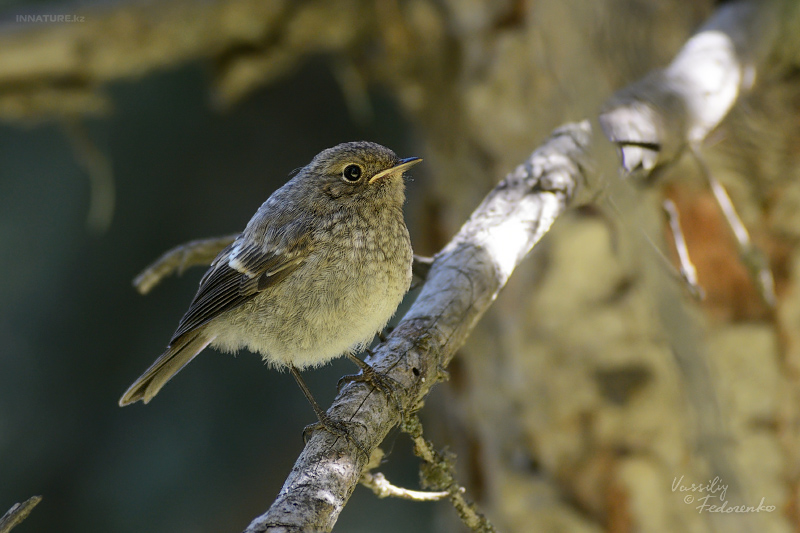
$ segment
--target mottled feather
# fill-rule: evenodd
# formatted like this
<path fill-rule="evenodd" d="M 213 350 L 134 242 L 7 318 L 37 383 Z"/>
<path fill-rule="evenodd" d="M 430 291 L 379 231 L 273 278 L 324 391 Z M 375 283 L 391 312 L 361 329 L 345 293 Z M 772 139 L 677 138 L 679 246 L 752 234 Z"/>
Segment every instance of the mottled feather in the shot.
<path fill-rule="evenodd" d="M 169 344 L 171 344 L 184 335 L 204 325 L 224 312 L 240 306 L 254 297 L 260 292 L 291 275 L 302 263 L 308 252 L 293 250 L 288 253 L 265 252 L 261 246 L 243 245 L 241 237 L 220 253 L 213 263 L 212 267 L 202 279 L 197 293 L 180 323 Z M 230 267 L 231 263 L 235 264 L 236 268 Z"/>

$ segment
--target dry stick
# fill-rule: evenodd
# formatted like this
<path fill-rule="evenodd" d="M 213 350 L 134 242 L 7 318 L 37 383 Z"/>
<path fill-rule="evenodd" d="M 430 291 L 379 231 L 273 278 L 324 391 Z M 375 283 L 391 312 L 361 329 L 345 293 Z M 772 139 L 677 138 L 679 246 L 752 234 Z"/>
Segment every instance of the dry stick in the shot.
<path fill-rule="evenodd" d="M 688 251 L 679 222 L 677 211 L 672 200 L 665 200 L 662 204 L 675 239 L 675 244 L 679 251 L 680 269 L 676 268 L 672 261 L 647 232 L 627 216 L 615 202 L 613 197 L 609 196 L 606 201 L 614 214 L 618 216 L 621 222 L 631 227 L 637 227 L 641 237 L 646 241 L 650 249 L 655 252 L 660 264 L 672 278 L 684 285 L 691 296 L 700 302 L 705 296 L 704 291 L 697 281 L 696 271 L 689 258 Z"/>
<path fill-rule="evenodd" d="M 222 249 L 229 245 L 239 235 L 238 233 L 221 237 L 196 240 L 177 246 L 166 252 L 137 276 L 133 281 L 134 286 L 140 294 L 146 294 L 167 276 L 175 272 L 182 273 L 189 267 L 201 265 L 209 265 Z"/>
<path fill-rule="evenodd" d="M 763 48 L 768 47 L 767 39 L 762 34 L 764 20 L 772 15 L 773 2 L 732 2 L 721 6 L 700 30 L 687 41 L 668 67 L 651 73 L 614 94 L 607 102 L 599 119 L 606 136 L 618 145 L 621 151 L 623 167 L 628 171 L 643 170 L 646 176 L 658 167 L 677 159 L 689 144 L 698 144 L 722 121 L 737 101 L 741 93 L 751 89 L 755 75 L 755 61 L 765 54 Z"/>
<path fill-rule="evenodd" d="M 673 201 L 669 199 L 665 199 L 662 203 L 662 207 L 667 217 L 680 265 L 679 274 L 681 278 L 685 283 L 692 296 L 700 301 L 706 296 L 698 281 L 697 271 L 691 260 L 686 241 L 680 223 L 680 217 L 676 206 Z"/>
<path fill-rule="evenodd" d="M 63 126 L 67 137 L 71 144 L 77 160 L 85 169 L 88 175 L 90 184 L 90 195 L 89 210 L 87 216 L 87 228 L 96 233 L 104 233 L 110 226 L 115 207 L 115 185 L 112 162 L 109 158 L 92 140 L 85 126 L 77 119 L 63 120 Z"/>
<path fill-rule="evenodd" d="M 425 461 L 422 470 L 422 483 L 424 487 L 441 488 L 445 490 L 461 520 L 473 531 L 481 533 L 495 533 L 496 529 L 483 514 L 479 511 L 474 503 L 466 498 L 466 489 L 455 480 L 455 455 L 447 452 L 440 453 L 435 450 L 432 443 L 424 438 L 422 426 L 417 414 L 408 417 L 402 424 L 402 430 L 410 435 L 414 443 L 414 453 Z"/>
<path fill-rule="evenodd" d="M 771 309 L 775 309 L 777 305 L 777 299 L 775 292 L 774 278 L 770 269 L 769 261 L 763 251 L 753 243 L 745 226 L 738 214 L 729 195 L 724 187 L 714 176 L 699 150 L 693 146 L 692 152 L 706 179 L 719 207 L 731 230 L 737 243 L 739 255 L 758 290 L 763 302 Z"/>
<path fill-rule="evenodd" d="M 24 502 L 14 504 L 0 519 L 0 533 L 7 533 L 26 519 L 35 506 L 42 500 L 42 496 L 33 496 Z"/>
<path fill-rule="evenodd" d="M 366 487 L 371 489 L 379 498 L 394 497 L 418 502 L 433 501 L 438 501 L 448 497 L 451 494 L 447 491 L 417 491 L 398 487 L 389 482 L 382 473 L 372 473 L 368 472 L 363 474 L 360 483 Z"/>
<path fill-rule="evenodd" d="M 406 412 L 418 408 L 479 319 L 492 303 L 512 272 L 567 207 L 580 185 L 584 184 L 585 152 L 591 140 L 590 126 L 585 122 L 560 128 L 518 168 L 495 187 L 448 245 L 436 255 L 426 282 L 412 307 L 384 343 L 377 348 L 371 362 L 374 368 L 402 384 L 396 395 Z M 267 512 L 253 520 L 245 532 L 330 531 L 361 476 L 367 459 L 345 439 L 339 439 L 323 431 L 316 431 L 307 443 L 274 503 Z M 353 422 L 354 435 L 367 450 L 373 450 L 400 420 L 396 402 L 360 383 L 352 383 L 343 388 L 328 412 L 331 416 Z"/>

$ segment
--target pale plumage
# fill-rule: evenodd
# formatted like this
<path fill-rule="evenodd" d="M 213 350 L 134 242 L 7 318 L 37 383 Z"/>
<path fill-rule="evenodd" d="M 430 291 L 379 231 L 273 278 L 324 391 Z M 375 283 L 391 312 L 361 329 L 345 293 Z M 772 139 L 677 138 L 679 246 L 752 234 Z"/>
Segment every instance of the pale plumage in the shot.
<path fill-rule="evenodd" d="M 420 160 L 416 158 L 401 160 L 390 150 L 373 142 L 345 143 L 321 152 L 301 171 L 263 203 L 242 234 L 214 260 L 164 354 L 126 392 L 119 402 L 122 406 L 142 399 L 146 404 L 172 376 L 208 345 L 227 351 L 245 348 L 258 353 L 273 367 L 303 368 L 323 364 L 335 357 L 364 347 L 388 322 L 411 284 L 412 251 L 401 208 L 404 201 L 403 171 Z"/>

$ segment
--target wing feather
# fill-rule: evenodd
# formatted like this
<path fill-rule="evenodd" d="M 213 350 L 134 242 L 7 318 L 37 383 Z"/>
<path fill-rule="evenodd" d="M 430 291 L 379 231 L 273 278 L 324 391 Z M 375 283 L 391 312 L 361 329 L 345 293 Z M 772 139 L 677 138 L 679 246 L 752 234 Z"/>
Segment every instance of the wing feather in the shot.
<path fill-rule="evenodd" d="M 240 236 L 236 241 L 222 251 L 212 263 L 211 267 L 202 279 L 197 293 L 172 338 L 170 345 L 183 335 L 200 327 L 227 311 L 240 306 L 254 297 L 260 292 L 287 277 L 303 263 L 307 251 L 301 245 L 289 250 L 274 249 L 265 251 L 263 247 L 252 244 L 244 244 Z"/>

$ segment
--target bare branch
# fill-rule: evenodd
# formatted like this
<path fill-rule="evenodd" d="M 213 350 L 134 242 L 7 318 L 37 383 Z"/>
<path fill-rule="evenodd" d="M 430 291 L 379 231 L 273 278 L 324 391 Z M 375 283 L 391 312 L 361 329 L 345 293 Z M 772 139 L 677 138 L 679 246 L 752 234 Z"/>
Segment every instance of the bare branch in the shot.
<path fill-rule="evenodd" d="M 146 294 L 165 277 L 175 273 L 182 274 L 187 268 L 198 265 L 209 265 L 222 249 L 232 243 L 239 234 L 238 233 L 220 237 L 201 239 L 182 244 L 166 252 L 137 276 L 133 281 L 134 286 L 140 294 Z"/>
<path fill-rule="evenodd" d="M 426 440 L 423 436 L 422 426 L 418 416 L 413 415 L 402 423 L 402 430 L 410 435 L 414 443 L 414 452 L 425 461 L 422 470 L 422 476 L 423 486 L 428 487 L 445 489 L 462 522 L 473 531 L 484 533 L 495 533 L 496 529 L 482 513 L 478 511 L 477 506 L 466 498 L 466 489 L 456 481 L 454 471 L 455 455 L 447 452 L 441 453 L 437 452 L 430 441 Z"/>
<path fill-rule="evenodd" d="M 677 281 L 685 285 L 690 295 L 698 301 L 705 297 L 704 291 L 698 283 L 696 270 L 689 257 L 688 250 L 680 225 L 678 214 L 674 202 L 667 199 L 662 202 L 662 206 L 668 218 L 668 223 L 673 234 L 674 243 L 678 251 L 680 268 L 676 268 L 671 260 L 654 240 L 643 228 L 639 227 L 638 231 L 649 246 L 656 254 L 659 259 L 659 264 Z M 629 225 L 634 224 L 619 207 L 612 197 L 608 196 L 608 204 L 616 215 Z"/>
<path fill-rule="evenodd" d="M 379 498 L 394 497 L 408 500 L 421 502 L 430 501 L 438 501 L 448 497 L 450 492 L 444 491 L 417 491 L 398 487 L 389 482 L 382 473 L 375 473 L 365 472 L 360 481 L 362 485 L 372 490 Z"/>
<path fill-rule="evenodd" d="M 370 33 L 370 3 L 335 0 L 326 2 L 233 0 L 224 2 L 177 1 L 119 4 L 113 10 L 76 8 L 71 15 L 81 18 L 79 23 L 52 26 L 9 24 L 0 25 L 0 119 L 39 119 L 60 116 L 94 115 L 106 113 L 113 106 L 102 90 L 103 84 L 203 58 L 215 60 L 215 102 L 222 107 L 229 106 L 255 88 L 290 71 L 305 54 L 341 51 Z"/>
<path fill-rule="evenodd" d="M 714 177 L 702 154 L 697 150 L 693 148 L 692 153 L 700 166 L 712 192 L 736 240 L 740 257 L 741 258 L 757 288 L 762 300 L 770 309 L 774 309 L 777 304 L 774 280 L 767 257 L 752 241 L 748 231 L 738 214 L 734 205 L 724 186 Z"/>
<path fill-rule="evenodd" d="M 42 500 L 42 496 L 33 496 L 24 502 L 14 504 L 0 519 L 0 533 L 7 533 L 26 519 L 36 505 Z"/>
<path fill-rule="evenodd" d="M 180 275 L 187 269 L 194 266 L 208 266 L 219 253 L 227 246 L 234 241 L 239 234 L 232 234 L 221 237 L 205 238 L 183 243 L 169 250 L 163 254 L 135 277 L 132 283 L 139 293 L 143 295 L 147 294 L 166 277 L 176 273 Z M 425 279 L 434 259 L 414 254 L 413 273 L 415 280 L 412 290 L 419 285 L 419 280 Z"/>
<path fill-rule="evenodd" d="M 755 81 L 754 51 L 766 45 L 758 42 L 766 9 L 758 2 L 735 2 L 721 6 L 711 19 L 690 39 L 668 67 L 654 72 L 619 91 L 610 99 L 600 117 L 600 123 L 607 137 L 620 147 L 623 167 L 629 172 L 640 169 L 648 174 L 658 166 L 675 159 L 689 142 L 699 143 L 718 125 L 731 109 L 741 93 L 750 89 Z"/>
<path fill-rule="evenodd" d="M 685 238 L 681 227 L 679 214 L 674 202 L 670 199 L 666 199 L 662 202 L 662 206 L 667 217 L 678 256 L 680 266 L 679 275 L 686 285 L 693 297 L 701 301 L 704 297 L 704 291 L 699 285 L 697 275 L 697 271 L 691 260 Z"/>

